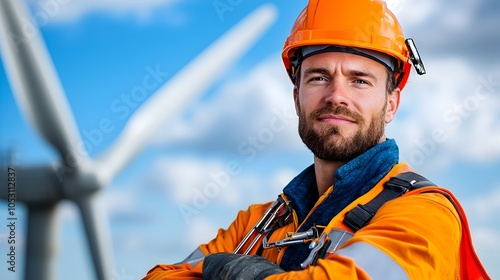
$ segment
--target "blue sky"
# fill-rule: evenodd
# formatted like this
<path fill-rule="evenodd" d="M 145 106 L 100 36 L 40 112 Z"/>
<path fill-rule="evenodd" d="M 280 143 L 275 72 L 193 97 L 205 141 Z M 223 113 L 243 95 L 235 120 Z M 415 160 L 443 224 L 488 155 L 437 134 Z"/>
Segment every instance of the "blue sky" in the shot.
<path fill-rule="evenodd" d="M 312 162 L 312 156 L 297 137 L 291 87 L 280 60 L 281 48 L 294 20 L 307 1 L 271 3 L 277 11 L 276 22 L 250 50 L 197 98 L 188 104 L 176 118 L 164 124 L 151 138 L 150 144 L 119 173 L 103 191 L 111 233 L 115 266 L 112 273 L 116 279 L 137 279 L 157 263 L 171 263 L 183 260 L 199 243 L 208 241 L 220 227 L 227 227 L 238 211 L 253 203 L 273 200 L 288 181 Z M 395 138 L 400 146 L 401 158 L 431 180 L 453 191 L 466 209 L 477 251 L 493 278 L 500 277 L 500 270 L 495 264 L 500 257 L 500 182 L 500 78 L 498 50 L 500 39 L 497 29 L 500 6 L 496 1 L 421 1 L 414 3 L 406 0 L 388 2 L 399 18 L 407 36 L 415 39 L 429 74 L 420 77 L 413 73 L 405 90 L 397 117 L 388 127 L 388 137 Z M 39 24 L 81 134 L 91 157 L 96 158 L 111 147 L 133 113 L 164 84 L 211 43 L 249 13 L 269 1 L 189 1 L 167 0 L 127 1 L 33 1 L 29 4 Z M 54 164 L 60 159 L 24 119 L 15 102 L 2 65 L 0 66 L 0 152 L 13 148 L 16 164 L 29 166 Z M 71 202 L 63 201 L 59 206 L 59 252 L 57 272 L 59 279 L 88 279 L 92 277 L 92 268 L 79 214 Z M 134 88 L 143 85 L 145 77 L 153 72 L 160 73 L 144 95 L 133 97 Z M 103 120 L 109 120 L 113 126 L 98 139 L 92 137 Z M 0 279 L 21 279 L 22 273 L 11 274 L 0 261 Z M 221 187 L 202 201 L 198 200 L 211 182 Z M 0 244 L 3 253 L 7 234 L 1 229 Z M 17 235 L 21 241 L 26 227 L 22 224 Z M 226 10 L 217 10 L 214 3 L 225 4 Z M 18 218 L 22 222 L 25 212 L 21 207 Z M 6 211 L 0 211 L 1 220 L 6 221 Z M 186 216 L 185 207 L 196 210 Z M 258 144 L 252 145 L 252 139 L 258 139 Z M 0 209 L 7 209 L 3 200 Z"/>

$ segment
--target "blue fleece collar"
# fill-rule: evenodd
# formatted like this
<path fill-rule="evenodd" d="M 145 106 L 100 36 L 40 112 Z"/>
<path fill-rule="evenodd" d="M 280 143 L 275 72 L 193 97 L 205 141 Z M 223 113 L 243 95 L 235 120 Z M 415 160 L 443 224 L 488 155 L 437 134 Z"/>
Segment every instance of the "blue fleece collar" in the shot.
<path fill-rule="evenodd" d="M 396 143 L 392 138 L 387 140 L 373 147 L 354 159 L 340 167 L 334 174 L 334 189 L 316 209 L 304 223 L 298 231 L 305 231 L 309 229 L 314 225 L 322 225 L 326 226 L 333 217 L 358 197 L 366 193 L 380 181 L 392 168 L 399 161 L 399 150 Z M 313 164 L 302 172 L 296 177 L 282 190 L 296 212 L 300 223 L 302 223 L 318 199 L 318 194 Z M 288 270 L 292 269 L 306 258 L 308 251 L 307 246 L 302 246 L 292 246 L 288 248 L 280 264 L 283 269 Z"/>

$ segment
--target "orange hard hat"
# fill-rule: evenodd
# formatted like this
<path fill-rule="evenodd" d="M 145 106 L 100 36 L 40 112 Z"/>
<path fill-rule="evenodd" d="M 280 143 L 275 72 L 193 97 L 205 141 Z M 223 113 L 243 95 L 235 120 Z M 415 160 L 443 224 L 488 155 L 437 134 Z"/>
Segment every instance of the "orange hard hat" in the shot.
<path fill-rule="evenodd" d="M 284 63 L 290 78 L 294 81 L 297 69 L 301 62 L 300 49 L 307 46 L 319 46 L 326 45 L 353 48 L 357 50 L 366 50 L 373 53 L 373 51 L 388 55 L 395 59 L 395 64 L 392 68 L 397 87 L 403 89 L 407 81 L 413 64 L 420 75 L 425 74 L 425 69 L 412 39 L 405 39 L 400 25 L 395 16 L 387 7 L 385 1 L 373 0 L 310 0 L 306 8 L 301 12 L 292 28 L 290 35 L 285 42 L 282 54 Z"/>

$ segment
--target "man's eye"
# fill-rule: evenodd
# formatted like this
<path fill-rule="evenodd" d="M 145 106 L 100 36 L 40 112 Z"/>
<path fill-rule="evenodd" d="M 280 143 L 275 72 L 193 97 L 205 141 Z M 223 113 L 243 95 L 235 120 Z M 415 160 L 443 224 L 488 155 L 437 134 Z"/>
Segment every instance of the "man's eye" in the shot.
<path fill-rule="evenodd" d="M 313 77 L 309 80 L 312 81 L 323 81 L 327 80 L 323 77 L 319 76 L 317 77 Z"/>
<path fill-rule="evenodd" d="M 355 80 L 354 79 L 354 83 L 361 84 L 367 84 L 368 86 L 369 83 L 367 81 L 359 79 Z"/>

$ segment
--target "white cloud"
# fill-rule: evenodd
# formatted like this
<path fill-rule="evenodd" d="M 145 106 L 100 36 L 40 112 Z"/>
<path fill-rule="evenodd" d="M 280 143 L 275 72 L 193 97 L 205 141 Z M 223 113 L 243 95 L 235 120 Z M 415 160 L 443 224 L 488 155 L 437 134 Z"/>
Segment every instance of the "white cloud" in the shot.
<path fill-rule="evenodd" d="M 475 199 L 468 203 L 468 213 L 471 219 L 478 222 L 491 222 L 492 219 L 500 219 L 497 215 L 492 215 L 492 213 L 500 213 L 500 187 L 492 189 L 489 193 L 486 193 L 482 196 Z"/>
<path fill-rule="evenodd" d="M 231 205 L 239 201 L 241 195 L 231 186 L 235 185 L 234 180 L 234 176 L 226 169 L 227 163 L 220 160 L 205 160 L 201 158 L 187 155 L 171 158 L 161 158 L 154 163 L 153 173 L 154 181 L 165 188 L 166 195 L 179 204 L 193 204 L 193 200 L 199 208 L 203 208 L 197 204 L 206 206 L 212 201 L 217 201 L 227 205 Z"/>
<path fill-rule="evenodd" d="M 403 28 L 404 32 L 408 32 L 410 28 L 421 25 L 424 22 L 428 21 L 431 16 L 435 13 L 439 11 L 439 3 L 436 1 L 419 1 L 417 5 L 415 2 L 410 0 L 388 0 L 386 2 L 389 9 L 395 14 Z"/>
<path fill-rule="evenodd" d="M 246 168 L 241 162 L 231 160 L 213 159 L 208 160 L 201 157 L 196 157 L 189 155 L 182 155 L 168 158 L 163 157 L 156 161 L 151 176 L 153 181 L 163 189 L 165 195 L 176 204 L 192 207 L 196 210 L 200 210 L 216 205 L 221 208 L 239 210 L 253 203 L 273 200 L 282 190 L 285 185 L 295 176 L 297 172 L 289 169 L 282 169 L 267 175 L 259 171 L 253 170 L 256 166 Z M 234 164 L 237 168 L 229 169 L 227 164 Z"/>
<path fill-rule="evenodd" d="M 429 73 L 421 77 L 414 75 L 407 87 L 403 92 L 400 110 L 394 122 L 388 126 L 389 136 L 397 139 L 400 145 L 402 157 L 411 164 L 418 166 L 432 158 L 433 162 L 439 162 L 445 165 L 449 164 L 455 160 L 478 162 L 489 162 L 500 158 L 500 101 L 500 97 L 494 93 L 499 90 L 494 76 L 487 75 L 479 77 L 474 68 L 463 60 L 457 59 L 435 60 L 427 63 Z"/>
<path fill-rule="evenodd" d="M 118 214 L 126 214 L 135 213 L 138 211 L 137 206 L 136 195 L 136 191 L 129 187 L 128 188 L 119 190 L 113 189 L 115 190 L 109 190 L 105 192 L 104 191 L 105 199 L 106 210 L 109 216 L 112 216 Z"/>
<path fill-rule="evenodd" d="M 257 138 L 259 150 L 272 151 L 270 150 L 302 149 L 303 145 L 297 134 L 297 118 L 295 114 L 292 95 L 292 86 L 286 75 L 278 55 L 273 55 L 271 59 L 266 60 L 256 66 L 247 74 L 234 74 L 226 77 L 226 81 L 212 99 L 202 103 L 189 111 L 189 116 L 171 123 L 167 129 L 163 129 L 154 140 L 155 144 L 166 145 L 187 145 L 191 147 L 200 147 L 209 151 L 221 151 L 229 153 L 242 152 L 237 149 L 249 141 L 253 138 Z"/>
<path fill-rule="evenodd" d="M 485 252 L 490 252 L 493 256 L 498 256 L 498 251 L 500 251 L 500 243 L 497 241 L 500 240 L 500 231 L 493 229 L 490 227 L 479 227 L 473 229 L 473 241 L 478 250 Z"/>
<path fill-rule="evenodd" d="M 143 0 L 139 1 L 133 0 L 29 0 L 33 7 L 33 13 L 37 21 L 41 24 L 48 22 L 52 23 L 61 22 L 71 22 L 76 21 L 89 14 L 98 12 L 115 15 L 133 15 L 142 20 L 147 19 L 154 10 L 160 7 L 164 7 L 178 2 L 178 0 Z"/>
<path fill-rule="evenodd" d="M 407 31 L 414 28 L 418 28 L 420 29 L 415 31 L 423 31 L 422 26 L 439 26 L 438 30 L 442 30 L 442 28 L 449 28 L 452 30 L 459 30 L 465 27 L 470 26 L 474 23 L 474 13 L 481 4 L 481 1 L 472 1 L 468 0 L 456 1 L 437 1 L 427 0 L 416 2 L 409 0 L 387 0 L 387 6 L 397 17 L 403 27 L 403 30 Z M 445 37 L 447 35 L 441 35 Z"/>
<path fill-rule="evenodd" d="M 183 239 L 189 242 L 190 247 L 195 248 L 201 244 L 206 243 L 216 236 L 218 228 L 214 223 L 209 220 L 202 217 L 198 217 L 194 219 L 194 222 L 188 224 L 189 229 L 187 231 L 187 238 Z"/>
<path fill-rule="evenodd" d="M 100 197 L 98 198 L 102 203 L 101 205 L 103 208 L 99 210 L 100 215 L 105 217 L 106 222 L 115 217 L 122 219 L 124 218 L 133 219 L 138 216 L 139 210 L 137 204 L 137 197 L 136 190 L 129 188 L 117 190 L 115 189 L 107 189 L 100 193 Z M 74 224 L 82 222 L 81 213 L 76 203 L 66 200 L 62 200 L 57 206 L 57 216 L 61 223 L 66 224 Z"/>
<path fill-rule="evenodd" d="M 138 252 L 143 248 L 145 247 L 144 242 L 145 244 L 145 240 L 139 236 L 135 234 L 126 234 L 122 236 L 119 236 L 119 238 L 114 238 L 116 239 L 118 244 L 117 249 L 122 252 L 133 253 Z"/>
<path fill-rule="evenodd" d="M 207 196 L 207 192 L 203 188 L 203 183 L 214 182 L 216 177 L 224 178 L 220 181 L 226 181 L 225 176 L 220 175 L 221 162 L 204 160 L 200 158 L 193 158 L 189 156 L 182 156 L 174 158 L 163 159 L 156 164 L 156 170 L 152 176 L 157 177 L 157 181 L 163 180 L 162 184 L 166 187 L 167 195 L 173 200 L 173 204 L 178 204 L 184 203 L 197 211 L 187 214 L 184 227 L 179 231 L 188 238 L 182 239 L 188 241 L 187 248 L 192 248 L 202 243 L 206 243 L 215 236 L 220 227 L 227 228 L 239 210 L 245 210 L 249 205 L 274 200 L 288 182 L 296 175 L 296 171 L 289 169 L 282 169 L 267 175 L 251 170 L 243 170 L 240 174 L 229 177 L 228 185 L 213 196 Z M 195 205 L 191 202 L 195 196 L 201 196 L 208 201 L 202 205 Z M 170 185 L 175 181 L 177 185 Z M 193 180 L 189 178 L 198 178 Z"/>
<path fill-rule="evenodd" d="M 297 170 L 289 169 L 291 168 L 287 168 L 285 169 L 281 169 L 275 172 L 269 183 L 270 189 L 271 190 L 276 194 L 277 194 L 281 193 L 284 187 L 298 174 Z"/>

